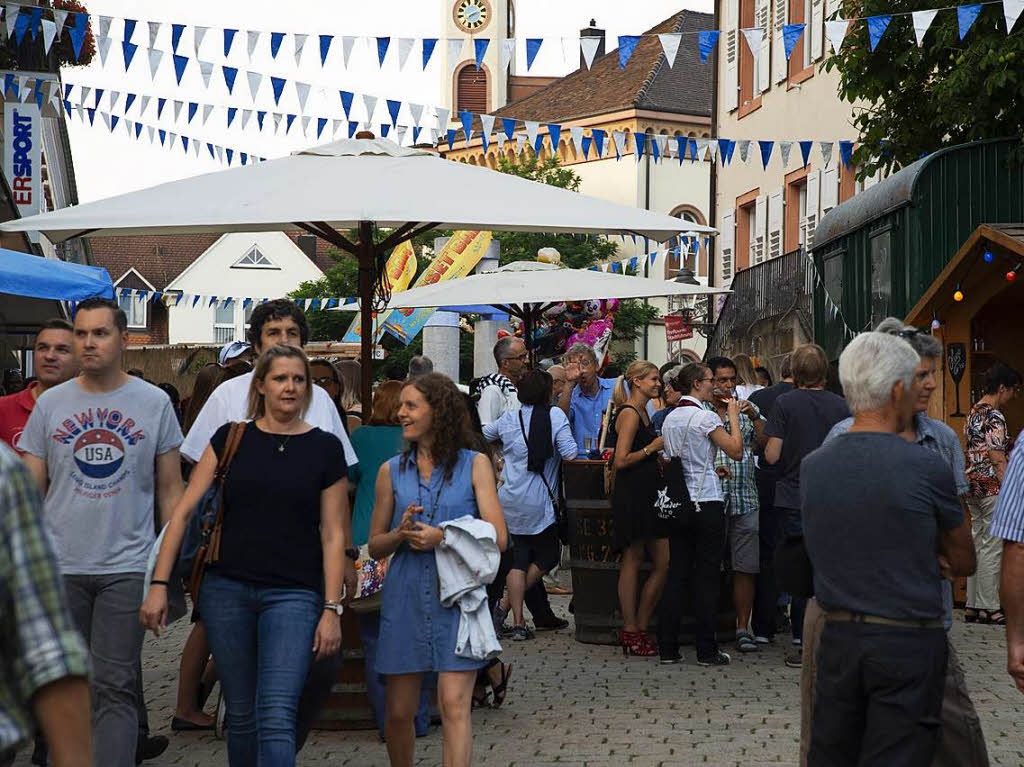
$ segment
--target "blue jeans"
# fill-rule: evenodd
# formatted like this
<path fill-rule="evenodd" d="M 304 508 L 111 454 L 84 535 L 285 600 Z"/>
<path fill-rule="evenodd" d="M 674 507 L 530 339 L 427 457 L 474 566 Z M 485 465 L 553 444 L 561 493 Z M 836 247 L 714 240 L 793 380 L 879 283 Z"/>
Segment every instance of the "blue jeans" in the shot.
<path fill-rule="evenodd" d="M 313 658 L 312 648 L 316 626 L 321 616 L 323 598 L 310 590 L 264 587 L 211 574 L 205 576 L 200 594 L 200 608 L 226 701 L 228 732 L 228 759 L 230 767 L 293 767 L 295 763 L 296 718 L 299 699 Z"/>
<path fill-rule="evenodd" d="M 379 733 L 383 738 L 386 719 L 386 687 L 381 676 L 375 671 L 376 651 L 379 634 L 380 612 L 368 612 L 359 614 L 360 635 L 364 653 L 367 695 L 377 723 Z M 430 691 L 436 686 L 436 682 L 432 683 L 431 678 L 436 679 L 436 674 L 426 674 L 421 685 L 419 704 L 414 721 L 416 737 L 422 737 L 428 733 L 430 717 Z"/>

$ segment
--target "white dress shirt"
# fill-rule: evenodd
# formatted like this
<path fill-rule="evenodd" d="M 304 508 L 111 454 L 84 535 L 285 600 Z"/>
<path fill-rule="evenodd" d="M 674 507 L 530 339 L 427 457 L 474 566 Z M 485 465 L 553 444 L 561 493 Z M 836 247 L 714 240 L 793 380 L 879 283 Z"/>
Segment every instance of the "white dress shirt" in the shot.
<path fill-rule="evenodd" d="M 690 498 L 695 501 L 724 501 L 721 486 L 715 471 L 715 453 L 717 449 L 708 437 L 716 428 L 725 428 L 717 413 L 704 409 L 703 403 L 693 397 L 687 396 L 681 399 L 694 403 L 697 407 L 677 407 L 666 417 L 662 429 L 665 456 L 681 458 Z"/>

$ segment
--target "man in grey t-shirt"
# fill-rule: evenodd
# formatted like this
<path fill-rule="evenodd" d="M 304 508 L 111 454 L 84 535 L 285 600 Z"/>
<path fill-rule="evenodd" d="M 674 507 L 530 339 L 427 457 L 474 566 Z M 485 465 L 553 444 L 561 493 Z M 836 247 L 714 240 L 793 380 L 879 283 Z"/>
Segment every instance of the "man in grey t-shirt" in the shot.
<path fill-rule="evenodd" d="M 162 514 L 169 517 L 183 494 L 178 447 L 183 439 L 170 400 L 161 389 L 122 373 L 122 356 L 127 343 L 126 316 L 115 302 L 104 299 L 89 299 L 79 304 L 74 325 L 74 352 L 83 374 L 42 394 L 21 435 L 25 461 L 45 496 L 44 516 L 52 536 L 73 619 L 89 646 L 94 672 L 92 680 L 94 761 L 98 766 L 129 767 L 135 764 L 138 731 L 137 673 L 143 633 L 138 615 L 147 560 L 154 541 L 154 493 L 158 498 Z"/>

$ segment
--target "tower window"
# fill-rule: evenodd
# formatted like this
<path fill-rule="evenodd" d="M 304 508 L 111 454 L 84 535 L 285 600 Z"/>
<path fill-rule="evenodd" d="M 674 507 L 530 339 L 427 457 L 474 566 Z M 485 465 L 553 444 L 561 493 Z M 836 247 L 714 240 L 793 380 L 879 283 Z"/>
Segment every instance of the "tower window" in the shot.
<path fill-rule="evenodd" d="M 467 62 L 457 71 L 455 84 L 456 98 L 456 111 L 466 111 L 476 114 L 486 114 L 488 110 L 488 77 L 486 69 L 482 68 L 478 71 L 474 62 Z"/>
<path fill-rule="evenodd" d="M 255 243 L 233 266 L 233 268 L 278 269 L 278 267 L 266 257 Z"/>

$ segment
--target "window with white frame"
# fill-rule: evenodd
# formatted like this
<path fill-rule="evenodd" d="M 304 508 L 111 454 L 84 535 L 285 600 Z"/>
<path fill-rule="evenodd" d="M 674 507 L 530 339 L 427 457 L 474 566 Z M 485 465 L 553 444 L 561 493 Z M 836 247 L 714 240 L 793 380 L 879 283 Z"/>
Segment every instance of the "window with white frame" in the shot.
<path fill-rule="evenodd" d="M 148 312 L 148 301 L 136 293 L 121 294 L 119 291 L 118 305 L 126 314 L 128 328 L 143 329 L 147 328 Z"/>
<path fill-rule="evenodd" d="M 255 242 L 237 262 L 231 268 L 270 269 L 280 269 L 260 249 Z"/>
<path fill-rule="evenodd" d="M 214 324 L 214 339 L 215 343 L 220 344 L 228 343 L 236 340 L 235 311 L 235 302 L 226 303 L 218 302 L 215 307 Z"/>
<path fill-rule="evenodd" d="M 804 13 L 803 17 L 805 26 L 802 34 L 803 42 L 803 68 L 809 67 L 813 62 L 812 38 L 817 32 L 813 23 L 813 0 L 803 0 Z"/>

